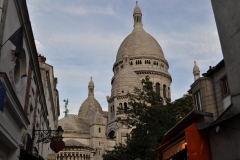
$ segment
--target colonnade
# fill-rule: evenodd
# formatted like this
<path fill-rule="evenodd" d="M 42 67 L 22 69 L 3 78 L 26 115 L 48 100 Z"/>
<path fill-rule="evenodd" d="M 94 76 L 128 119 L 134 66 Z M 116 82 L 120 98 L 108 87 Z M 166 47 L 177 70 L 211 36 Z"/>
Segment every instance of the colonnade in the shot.
<path fill-rule="evenodd" d="M 81 152 L 80 152 L 65 151 L 58 153 L 57 158 L 56 160 L 90 160 L 90 154 Z"/>

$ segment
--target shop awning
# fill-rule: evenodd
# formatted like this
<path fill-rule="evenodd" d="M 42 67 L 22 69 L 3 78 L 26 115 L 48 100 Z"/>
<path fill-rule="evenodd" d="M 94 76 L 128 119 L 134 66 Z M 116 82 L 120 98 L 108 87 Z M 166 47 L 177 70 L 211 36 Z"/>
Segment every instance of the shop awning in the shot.
<path fill-rule="evenodd" d="M 207 132 L 203 131 L 199 131 L 196 125 L 197 124 L 192 124 L 192 125 L 185 129 L 185 136 L 187 144 L 187 146 L 188 160 L 210 160 L 211 158 L 210 154 L 210 150 L 208 142 L 208 137 Z"/>

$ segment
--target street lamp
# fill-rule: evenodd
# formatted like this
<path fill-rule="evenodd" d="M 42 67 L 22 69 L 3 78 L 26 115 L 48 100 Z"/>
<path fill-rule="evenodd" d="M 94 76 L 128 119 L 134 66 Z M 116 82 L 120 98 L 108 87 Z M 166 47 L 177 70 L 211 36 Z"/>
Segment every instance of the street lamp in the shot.
<path fill-rule="evenodd" d="M 61 126 L 58 126 L 57 130 L 35 130 L 35 128 L 33 128 L 32 137 L 33 139 L 37 138 L 37 143 L 41 142 L 46 143 L 47 143 L 51 142 L 54 138 L 61 139 L 62 139 L 62 135 L 64 131 Z"/>

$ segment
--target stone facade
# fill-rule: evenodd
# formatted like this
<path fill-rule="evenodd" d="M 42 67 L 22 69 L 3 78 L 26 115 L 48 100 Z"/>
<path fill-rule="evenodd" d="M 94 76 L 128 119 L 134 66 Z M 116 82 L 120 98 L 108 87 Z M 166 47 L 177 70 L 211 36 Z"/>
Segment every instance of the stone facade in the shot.
<path fill-rule="evenodd" d="M 58 93 L 56 87 L 56 82 L 53 73 L 53 68 L 49 67 L 45 64 L 39 64 L 38 57 L 28 13 L 26 1 L 6 0 L 0 0 L 0 19 L 0 42 L 1 46 L 0 55 L 0 80 L 6 88 L 6 98 L 4 104 L 4 110 L 0 112 L 0 159 L 6 159 L 17 160 L 23 150 L 30 155 L 40 156 L 46 158 L 48 154 L 52 152 L 49 146 L 49 143 L 37 143 L 37 138 L 33 138 L 33 128 L 41 130 L 47 130 L 51 129 L 53 130 L 57 128 L 57 122 L 59 114 Z M 24 50 L 19 58 L 16 54 L 16 47 L 12 42 L 7 41 L 23 24 L 23 38 L 23 48 Z M 49 70 L 48 77 L 45 77 L 46 73 L 42 76 L 40 69 L 40 65 L 44 68 Z"/>
<path fill-rule="evenodd" d="M 231 105 L 231 101 L 230 92 L 228 85 L 228 81 L 224 60 L 220 61 L 215 67 L 209 67 L 211 68 L 207 71 L 208 72 L 203 74 L 203 77 L 198 78 L 191 86 L 191 92 L 193 96 L 195 110 L 201 110 L 207 112 L 213 113 L 214 120 L 215 120 Z"/>
<path fill-rule="evenodd" d="M 59 123 L 65 131 L 63 136 L 65 142 L 70 141 L 75 141 L 84 145 L 85 151 L 76 154 L 75 159 L 81 159 L 81 154 L 90 155 L 85 158 L 87 159 L 96 160 L 101 160 L 105 151 L 112 150 L 114 146 L 120 143 L 125 143 L 126 137 L 130 130 L 115 122 L 115 121 L 119 115 L 117 115 L 117 107 L 127 107 L 128 103 L 128 93 L 133 93 L 134 87 L 141 87 L 141 80 L 148 76 L 153 83 L 155 90 L 164 98 L 171 98 L 171 92 L 170 87 L 172 80 L 171 76 L 168 71 L 169 67 L 168 63 L 164 56 L 162 49 L 155 39 L 143 29 L 142 20 L 142 12 L 137 4 L 133 12 L 134 24 L 134 28 L 131 34 L 126 37 L 120 46 L 118 50 L 115 63 L 113 65 L 113 71 L 114 75 L 112 78 L 111 83 L 112 87 L 110 96 L 107 96 L 108 106 L 108 112 L 104 112 L 98 102 L 94 97 L 94 85 L 92 79 L 90 81 L 88 87 L 88 98 L 84 101 L 79 110 L 78 115 L 68 115 L 60 120 Z M 58 154 L 58 160 L 70 159 L 74 156 L 71 154 L 65 154 L 65 150 Z M 71 150 L 69 147 L 64 148 L 70 153 L 78 150 L 75 145 Z M 126 115 L 120 115 L 124 117 Z"/>

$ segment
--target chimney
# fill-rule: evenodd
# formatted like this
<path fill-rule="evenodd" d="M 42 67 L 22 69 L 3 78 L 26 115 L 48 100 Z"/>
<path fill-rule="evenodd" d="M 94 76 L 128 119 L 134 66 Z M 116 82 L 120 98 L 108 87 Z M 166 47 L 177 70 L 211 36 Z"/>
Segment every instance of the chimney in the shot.
<path fill-rule="evenodd" d="M 42 56 L 44 55 L 38 54 L 38 61 L 41 62 L 45 63 L 46 59 L 46 57 Z"/>

